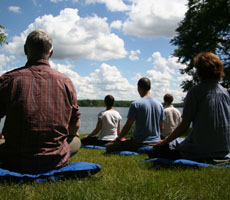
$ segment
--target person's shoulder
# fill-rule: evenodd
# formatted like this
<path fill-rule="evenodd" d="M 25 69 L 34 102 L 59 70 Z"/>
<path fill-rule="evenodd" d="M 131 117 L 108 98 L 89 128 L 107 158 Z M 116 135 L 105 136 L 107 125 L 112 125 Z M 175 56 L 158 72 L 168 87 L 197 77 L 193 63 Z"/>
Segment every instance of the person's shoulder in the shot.
<path fill-rule="evenodd" d="M 51 67 L 49 69 L 50 73 L 51 73 L 56 76 L 61 78 L 69 80 L 69 77 L 63 73 L 58 71 L 58 70 L 55 69 Z"/>
<path fill-rule="evenodd" d="M 150 100 L 149 101 L 153 104 L 163 108 L 163 106 L 161 102 L 156 99 L 152 97 L 148 99 Z"/>
<path fill-rule="evenodd" d="M 22 72 L 25 71 L 26 71 L 27 67 L 23 66 L 24 67 L 20 67 L 9 71 L 4 73 L 4 74 L 1 75 L 1 79 L 10 79 L 16 76 L 18 76 L 24 73 Z"/>
<path fill-rule="evenodd" d="M 98 115 L 99 117 L 104 115 L 106 112 L 106 110 L 103 110 L 99 112 Z"/>
<path fill-rule="evenodd" d="M 115 114 L 120 116 L 120 113 L 116 110 L 113 109 L 112 112 Z"/>

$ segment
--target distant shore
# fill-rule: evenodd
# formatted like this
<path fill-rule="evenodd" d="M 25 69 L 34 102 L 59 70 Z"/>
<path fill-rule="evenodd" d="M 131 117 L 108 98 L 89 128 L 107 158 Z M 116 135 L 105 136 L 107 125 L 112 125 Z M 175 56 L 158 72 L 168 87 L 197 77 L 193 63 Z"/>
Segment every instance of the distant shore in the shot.
<path fill-rule="evenodd" d="M 104 107 L 104 100 L 94 100 L 86 99 L 84 100 L 78 100 L 78 105 L 82 107 Z M 121 100 L 116 100 L 114 104 L 114 107 L 129 107 L 130 105 L 133 101 L 123 100 L 125 101 Z M 176 107 L 183 107 L 183 103 L 174 103 L 176 104 L 172 104 Z"/>

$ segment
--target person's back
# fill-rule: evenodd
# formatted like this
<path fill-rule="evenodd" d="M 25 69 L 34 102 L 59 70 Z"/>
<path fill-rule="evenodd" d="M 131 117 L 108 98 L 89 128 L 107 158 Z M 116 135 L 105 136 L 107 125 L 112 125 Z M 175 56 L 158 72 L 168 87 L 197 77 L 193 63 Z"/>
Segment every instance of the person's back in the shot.
<path fill-rule="evenodd" d="M 103 111 L 99 114 L 99 118 L 101 118 L 102 122 L 102 127 L 98 136 L 98 140 L 113 141 L 118 136 L 117 131 L 119 123 L 121 119 L 121 117 L 119 113 L 115 110 L 111 109 L 113 110 L 107 110 Z"/>
<path fill-rule="evenodd" d="M 165 117 L 162 104 L 152 98 L 150 94 L 151 87 L 151 83 L 149 79 L 145 77 L 139 79 L 137 86 L 138 92 L 141 98 L 141 99 L 133 102 L 130 106 L 126 122 L 120 134 L 114 142 L 107 145 L 106 150 L 107 152 L 120 151 L 137 151 L 141 147 L 156 144 L 160 139 L 160 132 L 162 128 L 162 124 Z M 123 142 L 122 139 L 128 132 L 132 126 L 134 122 L 135 124 L 133 132 L 131 139 L 124 140 Z"/>
<path fill-rule="evenodd" d="M 217 81 L 210 80 L 206 80 L 190 89 L 185 102 L 185 106 L 182 117 L 186 119 L 192 118 L 193 123 L 192 130 L 184 141 L 178 148 L 185 156 L 190 155 L 188 156 L 192 158 L 201 157 L 209 158 L 207 157 L 222 157 L 229 153 L 230 147 L 230 123 L 230 97 L 226 89 L 221 86 Z"/>
<path fill-rule="evenodd" d="M 118 112 L 113 109 L 114 102 L 115 100 L 113 96 L 111 95 L 106 95 L 104 99 L 104 103 L 106 107 L 106 110 L 102 111 L 98 114 L 98 120 L 97 124 L 95 128 L 90 134 L 83 137 L 82 137 L 81 141 L 83 145 L 96 145 L 103 146 L 108 143 L 114 140 L 120 133 L 120 122 L 122 118 Z M 96 136 L 95 135 L 99 133 L 99 134 L 100 135 Z"/>
<path fill-rule="evenodd" d="M 179 124 L 180 124 L 181 120 L 181 114 L 179 110 L 175 108 L 172 104 L 173 100 L 173 96 L 170 94 L 165 94 L 163 100 L 164 98 L 164 106 L 165 120 L 163 124 L 163 129 L 161 133 L 161 137 L 164 138 L 172 133 Z"/>
<path fill-rule="evenodd" d="M 5 138 L 5 143 L 1 148 L 2 159 L 6 167 L 20 172 L 33 173 L 44 171 L 62 166 L 66 164 L 70 156 L 70 148 L 67 142 L 67 138 L 70 133 L 69 131 L 70 125 L 76 132 L 78 128 L 73 128 L 72 124 L 78 121 L 80 113 L 78 108 L 75 90 L 69 78 L 62 74 L 52 69 L 49 64 L 48 59 L 29 59 L 25 66 L 7 73 L 0 77 L 0 92 L 1 96 L 0 103 L 0 117 L 6 116 L 4 127 L 2 132 Z M 47 35 L 41 31 L 35 31 L 30 34 Z"/>
<path fill-rule="evenodd" d="M 135 125 L 133 133 L 133 138 L 137 141 L 141 143 L 154 143 L 160 140 L 160 122 L 162 121 L 163 117 L 163 107 L 160 102 L 159 102 L 155 100 L 151 97 L 144 97 L 132 103 L 128 114 L 128 119 L 135 121 Z"/>
<path fill-rule="evenodd" d="M 188 92 L 185 99 L 182 117 L 182 121 L 176 129 L 169 136 L 158 142 L 153 151 L 149 156 L 152 157 L 167 157 L 191 159 L 205 161 L 203 160 L 216 162 L 214 160 L 230 159 L 230 97 L 228 91 L 220 85 L 219 81 L 225 76 L 223 64 L 220 59 L 214 54 L 210 52 L 202 52 L 194 57 L 194 65 L 196 69 L 196 73 L 201 82 L 197 85 L 192 87 Z M 187 131 L 190 125 L 192 121 L 192 127 L 188 135 L 185 139 L 179 137 Z"/>

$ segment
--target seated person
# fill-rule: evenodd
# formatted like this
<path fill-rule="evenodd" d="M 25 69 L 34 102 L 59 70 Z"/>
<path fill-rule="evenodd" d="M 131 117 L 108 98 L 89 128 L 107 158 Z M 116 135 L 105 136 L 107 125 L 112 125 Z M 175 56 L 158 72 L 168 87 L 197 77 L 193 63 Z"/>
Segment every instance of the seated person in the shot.
<path fill-rule="evenodd" d="M 194 63 L 200 82 L 198 85 L 192 87 L 188 92 L 185 99 L 182 117 L 182 121 L 178 127 L 167 137 L 163 140 L 159 141 L 149 156 L 154 157 L 182 158 L 201 161 L 202 160 L 224 159 L 229 158 L 230 144 L 230 97 L 227 89 L 223 88 L 219 82 L 225 74 L 223 70 L 223 65 L 219 58 L 215 54 L 208 52 L 204 52 L 197 55 L 194 59 Z M 185 139 L 178 139 L 190 127 L 190 123 L 192 123 L 191 131 Z"/>
<path fill-rule="evenodd" d="M 152 145 L 156 143 L 160 140 L 160 132 L 162 125 L 162 123 L 165 117 L 162 104 L 156 100 L 151 97 L 150 92 L 151 87 L 151 83 L 149 79 L 144 77 L 138 81 L 138 92 L 142 98 L 139 100 L 133 102 L 130 106 L 128 114 L 126 123 L 123 128 L 120 135 L 118 137 L 114 142 L 108 144 L 106 150 L 107 152 L 122 151 L 137 151 L 138 148 L 145 146 Z M 132 126 L 135 121 L 135 125 L 134 130 L 132 134 L 132 138 L 125 141 L 120 141 L 128 132 Z"/>
<path fill-rule="evenodd" d="M 117 138 L 117 137 L 120 133 L 120 122 L 122 118 L 119 113 L 115 110 L 113 109 L 114 101 L 114 97 L 110 95 L 107 95 L 104 99 L 104 103 L 107 109 L 103 111 L 98 114 L 98 121 L 96 127 L 89 135 L 85 136 L 81 139 L 82 144 L 87 145 L 95 145 L 102 146 L 112 141 Z M 94 136 L 99 133 L 98 137 Z"/>
<path fill-rule="evenodd" d="M 172 104 L 173 100 L 173 96 L 170 94 L 165 94 L 163 100 L 164 98 L 164 110 L 166 119 L 165 120 L 163 123 L 163 129 L 161 133 L 161 138 L 163 139 L 167 136 L 171 134 L 178 125 L 180 124 L 181 120 L 181 114 L 179 110 L 175 108 Z"/>
<path fill-rule="evenodd" d="M 80 140 L 77 133 L 80 125 L 80 110 L 77 104 L 77 98 L 75 89 L 70 79 L 63 74 L 51 68 L 48 59 L 52 56 L 53 50 L 52 43 L 52 39 L 46 31 L 39 30 L 35 30 L 28 35 L 24 46 L 24 50 L 27 57 L 27 62 L 25 66 L 8 72 L 4 74 L 0 78 L 0 118 L 6 117 L 2 133 L 5 138 L 0 139 L 0 161 L 5 168 L 23 173 L 39 173 L 61 167 L 67 164 L 69 158 L 79 150 L 80 146 Z"/>

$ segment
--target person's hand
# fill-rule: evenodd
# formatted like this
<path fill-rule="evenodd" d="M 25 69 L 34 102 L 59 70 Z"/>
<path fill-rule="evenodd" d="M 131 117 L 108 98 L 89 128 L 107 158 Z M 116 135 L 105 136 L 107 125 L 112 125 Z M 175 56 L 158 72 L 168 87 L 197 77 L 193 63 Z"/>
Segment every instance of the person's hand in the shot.
<path fill-rule="evenodd" d="M 88 135 L 84 136 L 81 138 L 84 139 L 88 137 Z"/>
<path fill-rule="evenodd" d="M 120 142 L 122 140 L 118 137 L 116 138 L 112 141 L 110 143 Z"/>
<path fill-rule="evenodd" d="M 79 133 L 77 131 L 76 136 L 76 137 L 80 137 Z"/>
<path fill-rule="evenodd" d="M 160 140 L 155 144 L 152 146 L 161 146 L 166 144 L 168 143 L 164 140 Z"/>

